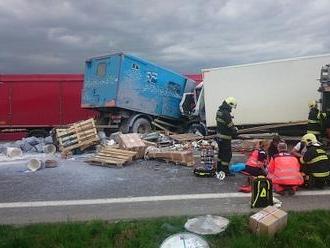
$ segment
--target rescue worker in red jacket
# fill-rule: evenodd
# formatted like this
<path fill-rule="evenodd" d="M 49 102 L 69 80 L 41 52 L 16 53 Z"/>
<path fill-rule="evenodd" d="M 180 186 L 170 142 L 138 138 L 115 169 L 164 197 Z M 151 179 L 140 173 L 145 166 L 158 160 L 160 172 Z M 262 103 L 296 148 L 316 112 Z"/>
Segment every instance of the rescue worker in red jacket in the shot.
<path fill-rule="evenodd" d="M 293 195 L 297 188 L 305 182 L 302 175 L 300 172 L 300 164 L 297 158 L 293 155 L 287 152 L 287 144 L 283 142 L 278 144 L 279 153 L 272 158 L 271 158 L 270 162 L 268 166 L 268 178 L 272 181 L 273 185 L 273 189 L 278 193 L 283 193 L 287 190 L 290 195 Z"/>
<path fill-rule="evenodd" d="M 302 139 L 307 145 L 307 149 L 302 158 L 299 159 L 302 164 L 302 171 L 307 175 L 307 179 L 310 185 L 315 187 L 322 188 L 330 174 L 330 166 L 329 162 L 330 162 L 325 150 L 324 150 L 314 134 L 305 134 Z"/>
<path fill-rule="evenodd" d="M 245 166 L 244 172 L 245 172 L 252 176 L 266 176 L 265 167 L 267 163 L 267 154 L 265 150 L 267 143 L 266 141 L 260 141 L 257 148 L 251 153 L 246 163 L 246 168 Z"/>

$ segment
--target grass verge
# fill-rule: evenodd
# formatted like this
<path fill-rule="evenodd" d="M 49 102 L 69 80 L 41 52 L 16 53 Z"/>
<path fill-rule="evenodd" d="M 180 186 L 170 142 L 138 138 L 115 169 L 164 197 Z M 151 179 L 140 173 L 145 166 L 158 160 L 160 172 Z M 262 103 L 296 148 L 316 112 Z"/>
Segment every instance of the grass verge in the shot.
<path fill-rule="evenodd" d="M 162 241 L 167 237 L 178 232 L 184 231 L 184 224 L 188 218 L 186 217 L 172 217 L 170 218 L 162 218 L 142 220 L 126 221 L 121 221 L 114 223 L 109 223 L 104 221 L 79 222 L 51 224 L 37 224 L 25 226 L 10 226 L 6 225 L 0 226 L 0 247 L 43 247 L 114 247 L 123 248 L 130 247 L 138 248 L 159 247 Z M 289 212 L 288 227 L 276 235 L 272 238 L 268 237 L 258 237 L 252 234 L 248 230 L 248 215 L 237 215 L 229 217 L 231 222 L 228 228 L 224 233 L 214 236 L 205 236 L 211 247 L 274 247 L 279 248 L 290 247 L 330 247 L 330 211 L 320 210 L 315 211 L 297 213 Z"/>

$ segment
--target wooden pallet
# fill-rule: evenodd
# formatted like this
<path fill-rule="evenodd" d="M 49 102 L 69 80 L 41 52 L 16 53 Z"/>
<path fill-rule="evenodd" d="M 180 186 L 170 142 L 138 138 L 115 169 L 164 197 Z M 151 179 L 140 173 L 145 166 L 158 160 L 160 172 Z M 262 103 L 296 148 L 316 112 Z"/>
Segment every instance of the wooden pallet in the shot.
<path fill-rule="evenodd" d="M 90 146 L 98 143 L 99 139 L 96 128 L 94 119 L 90 119 L 72 124 L 69 128 L 65 129 L 56 129 L 56 136 L 59 143 L 59 150 L 65 153 L 73 150 L 79 148 L 83 150 Z"/>
<path fill-rule="evenodd" d="M 137 153 L 137 152 L 130 151 L 119 149 L 112 148 L 108 146 L 106 146 L 93 156 L 88 159 L 87 161 L 88 163 L 97 165 L 102 166 L 110 167 L 111 165 L 115 165 L 118 167 L 122 167 L 124 164 L 133 160 Z"/>
<path fill-rule="evenodd" d="M 203 139 L 203 136 L 201 136 L 196 134 L 190 133 L 187 133 L 183 134 L 169 135 L 171 136 L 169 137 L 179 142 L 185 142 L 199 140 Z"/>
<path fill-rule="evenodd" d="M 192 152 L 190 151 L 152 151 L 148 152 L 148 157 L 151 158 L 162 160 L 164 161 L 187 166 L 193 166 L 195 163 L 194 157 Z"/>

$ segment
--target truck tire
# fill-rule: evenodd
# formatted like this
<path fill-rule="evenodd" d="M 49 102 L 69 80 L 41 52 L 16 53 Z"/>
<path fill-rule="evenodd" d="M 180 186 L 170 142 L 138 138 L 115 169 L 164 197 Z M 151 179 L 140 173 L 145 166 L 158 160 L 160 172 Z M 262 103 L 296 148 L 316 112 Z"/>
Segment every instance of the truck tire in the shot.
<path fill-rule="evenodd" d="M 205 136 L 207 135 L 207 131 L 204 126 L 205 125 L 203 125 L 199 123 L 192 123 L 188 128 L 187 132 L 190 133 L 192 133 L 200 135 Z"/>
<path fill-rule="evenodd" d="M 151 130 L 151 124 L 149 120 L 144 118 L 139 118 L 135 120 L 131 128 L 131 132 L 134 133 L 149 133 Z"/>

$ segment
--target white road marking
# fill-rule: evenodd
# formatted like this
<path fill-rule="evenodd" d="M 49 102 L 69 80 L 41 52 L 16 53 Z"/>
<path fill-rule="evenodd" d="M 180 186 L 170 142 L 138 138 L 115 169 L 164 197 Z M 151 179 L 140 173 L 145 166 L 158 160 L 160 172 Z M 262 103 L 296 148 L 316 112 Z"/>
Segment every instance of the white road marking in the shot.
<path fill-rule="evenodd" d="M 251 194 L 241 193 L 211 193 L 209 194 L 198 194 L 176 195 L 154 196 L 137 197 L 115 198 L 96 199 L 76 200 L 54 201 L 45 201 L 23 202 L 0 203 L 0 208 L 11 208 L 34 207 L 43 207 L 62 206 L 85 205 L 111 204 L 118 203 L 128 203 L 149 202 L 166 201 L 181 200 L 210 199 L 233 198 L 249 198 Z"/>
<path fill-rule="evenodd" d="M 242 193 L 210 193 L 206 194 L 196 194 L 176 195 L 154 196 L 137 197 L 115 198 L 96 199 L 76 200 L 54 201 L 42 201 L 24 202 L 20 202 L 0 203 L 0 209 L 9 208 L 14 208 L 37 207 L 45 207 L 68 206 L 73 206 L 77 205 L 81 206 L 86 205 L 114 204 L 127 203 L 150 202 L 165 201 L 188 200 L 213 199 L 244 198 L 249 198 L 252 196 L 250 194 Z M 313 196 L 330 195 L 330 190 L 322 190 L 316 191 L 301 191 L 296 193 L 296 196 Z"/>

